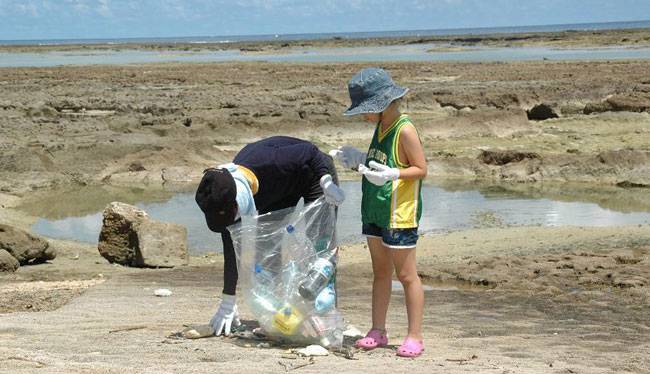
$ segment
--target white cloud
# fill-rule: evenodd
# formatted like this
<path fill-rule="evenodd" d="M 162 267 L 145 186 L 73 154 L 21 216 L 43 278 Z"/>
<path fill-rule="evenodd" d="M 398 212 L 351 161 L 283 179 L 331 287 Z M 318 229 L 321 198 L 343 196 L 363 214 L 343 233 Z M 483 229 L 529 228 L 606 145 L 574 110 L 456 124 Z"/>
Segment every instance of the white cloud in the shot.
<path fill-rule="evenodd" d="M 85 0 L 64 0 L 65 3 L 73 7 L 74 10 L 82 12 L 86 12 L 90 10 L 90 7 L 87 5 Z"/>
<path fill-rule="evenodd" d="M 262 8 L 267 10 L 271 9 L 275 9 L 287 6 L 292 7 L 293 5 L 297 5 L 295 0 L 239 0 L 235 2 L 238 6 L 246 8 L 260 9 Z"/>
<path fill-rule="evenodd" d="M 348 2 L 348 4 L 352 9 L 359 10 L 364 9 L 366 6 L 364 0 L 352 0 Z"/>
<path fill-rule="evenodd" d="M 110 0 L 99 0 L 99 5 L 96 9 L 99 14 L 105 17 L 110 17 L 113 15 L 112 11 L 110 7 Z"/>
<path fill-rule="evenodd" d="M 162 10 L 166 13 L 175 17 L 185 18 L 186 19 L 199 17 L 199 15 L 193 12 L 186 7 L 183 1 L 177 0 L 164 0 L 160 6 Z"/>
<path fill-rule="evenodd" d="M 29 2 L 22 4 L 16 4 L 16 7 L 17 11 L 23 13 L 28 14 L 34 17 L 38 17 L 39 16 L 38 7 L 35 3 Z"/>
<path fill-rule="evenodd" d="M 46 1 L 42 1 L 42 6 L 44 10 L 50 11 L 54 10 L 58 7 L 51 1 L 47 0 Z"/>

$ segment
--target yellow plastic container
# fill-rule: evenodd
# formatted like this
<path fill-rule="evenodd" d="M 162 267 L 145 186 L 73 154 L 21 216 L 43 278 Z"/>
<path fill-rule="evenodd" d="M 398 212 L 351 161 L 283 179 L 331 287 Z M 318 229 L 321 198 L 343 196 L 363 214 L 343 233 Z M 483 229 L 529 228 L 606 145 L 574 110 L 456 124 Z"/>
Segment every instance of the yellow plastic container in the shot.
<path fill-rule="evenodd" d="M 285 305 L 276 313 L 272 323 L 272 326 L 285 335 L 293 335 L 297 326 L 299 325 L 303 318 L 302 313 L 298 310 L 290 305 Z"/>

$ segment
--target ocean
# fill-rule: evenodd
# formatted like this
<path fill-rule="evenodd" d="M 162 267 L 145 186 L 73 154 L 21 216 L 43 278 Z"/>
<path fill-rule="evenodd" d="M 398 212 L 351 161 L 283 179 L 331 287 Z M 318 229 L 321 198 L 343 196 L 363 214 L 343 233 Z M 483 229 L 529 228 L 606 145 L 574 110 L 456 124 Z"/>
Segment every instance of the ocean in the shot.
<path fill-rule="evenodd" d="M 229 43 L 241 41 L 290 40 L 309 40 L 339 38 L 359 38 L 426 37 L 448 35 L 504 34 L 536 32 L 650 28 L 650 21 L 506 27 L 455 29 L 307 34 L 185 37 L 110 39 L 21 40 L 0 41 L 0 45 L 101 45 L 155 43 L 160 44 L 195 43 L 198 47 L 191 51 L 156 51 L 132 49 L 123 46 L 118 49 L 57 51 L 0 53 L 0 68 L 11 67 L 36 67 L 102 65 L 119 65 L 174 62 L 185 63 L 264 61 L 269 62 L 299 62 L 318 63 L 343 62 L 435 61 L 465 61 L 469 62 L 559 60 L 605 60 L 628 59 L 650 59 L 650 46 L 614 46 L 591 48 L 562 48 L 543 46 L 521 47 L 497 47 L 469 46 L 436 52 L 437 48 L 450 46 L 445 44 L 422 43 L 396 46 L 332 48 L 288 49 L 266 53 L 262 52 L 253 54 L 242 53 L 237 49 L 212 50 L 202 49 L 199 45 L 209 43 Z"/>
<path fill-rule="evenodd" d="M 337 38 L 361 39 L 366 38 L 416 37 L 455 35 L 500 34 L 539 32 L 552 32 L 573 30 L 578 31 L 625 29 L 650 28 L 650 20 L 644 21 L 568 24 L 548 25 L 477 28 L 445 29 L 360 32 L 326 33 L 292 34 L 246 35 L 220 36 L 163 37 L 149 38 L 84 39 L 55 39 L 33 40 L 0 40 L 0 45 L 36 45 L 107 44 L 176 43 L 224 43 L 246 41 L 268 41 L 319 40 Z"/>

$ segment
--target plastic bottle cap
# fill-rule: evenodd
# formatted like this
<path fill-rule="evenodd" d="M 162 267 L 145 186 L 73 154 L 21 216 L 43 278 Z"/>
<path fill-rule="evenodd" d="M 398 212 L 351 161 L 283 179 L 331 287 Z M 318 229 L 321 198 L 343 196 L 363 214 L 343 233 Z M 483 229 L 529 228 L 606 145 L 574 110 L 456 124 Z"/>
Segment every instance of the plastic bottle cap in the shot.
<path fill-rule="evenodd" d="M 290 225 L 289 224 L 286 228 L 286 231 L 289 233 L 293 233 L 295 230 L 294 226 Z"/>
<path fill-rule="evenodd" d="M 260 265 L 256 265 L 254 269 L 255 273 L 260 273 L 262 269 Z"/>

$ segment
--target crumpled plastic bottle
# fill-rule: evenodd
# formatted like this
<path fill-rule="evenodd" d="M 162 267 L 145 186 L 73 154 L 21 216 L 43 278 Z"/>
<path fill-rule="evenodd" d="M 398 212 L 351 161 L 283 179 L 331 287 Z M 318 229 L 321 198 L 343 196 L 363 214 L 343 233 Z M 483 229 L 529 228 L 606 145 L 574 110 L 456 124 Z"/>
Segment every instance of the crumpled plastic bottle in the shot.
<path fill-rule="evenodd" d="M 335 254 L 329 254 L 324 257 L 319 257 L 310 268 L 306 278 L 299 286 L 299 294 L 308 300 L 314 300 L 322 290 L 327 285 L 335 270 L 336 256 Z"/>
<path fill-rule="evenodd" d="M 335 303 L 336 298 L 336 294 L 332 284 L 330 284 L 321 291 L 316 298 L 314 303 L 316 311 L 320 312 L 328 309 L 332 307 Z"/>
<path fill-rule="evenodd" d="M 324 347 L 340 346 L 343 340 L 343 335 L 342 331 L 344 322 L 341 314 L 337 311 L 332 309 L 325 313 L 315 313 L 306 318 L 300 326 L 299 330 L 302 336 L 309 342 L 316 342 Z"/>

